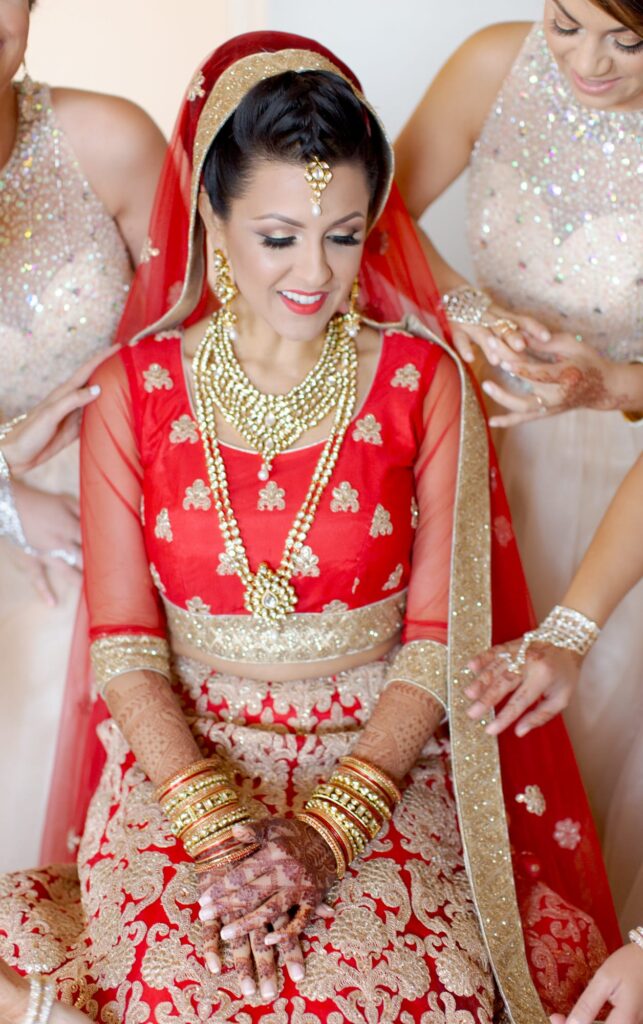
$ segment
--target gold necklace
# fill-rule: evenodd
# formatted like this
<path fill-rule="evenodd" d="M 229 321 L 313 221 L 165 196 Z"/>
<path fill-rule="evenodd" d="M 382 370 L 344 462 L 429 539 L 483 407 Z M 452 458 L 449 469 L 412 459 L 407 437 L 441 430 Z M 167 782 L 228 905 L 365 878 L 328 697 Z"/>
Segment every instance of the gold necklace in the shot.
<path fill-rule="evenodd" d="M 274 457 L 292 446 L 302 435 L 323 420 L 337 405 L 342 386 L 343 370 L 351 340 L 344 328 L 343 318 L 337 317 L 330 321 L 319 360 L 303 380 L 286 394 L 266 394 L 258 390 L 248 378 L 234 354 L 232 342 L 236 333 L 231 318 L 217 313 L 211 319 L 206 332 L 210 354 L 204 379 L 208 389 L 225 420 L 234 427 L 250 446 L 264 457 L 258 474 L 259 480 L 268 480 Z"/>
<path fill-rule="evenodd" d="M 225 330 L 225 311 L 214 316 L 193 360 L 197 420 L 202 439 L 211 490 L 226 551 L 245 589 L 244 601 L 246 609 L 255 617 L 271 621 L 280 621 L 296 609 L 297 599 L 291 580 L 296 571 L 296 563 L 313 522 L 322 496 L 334 470 L 345 435 L 353 415 L 357 392 L 357 353 L 354 339 L 347 334 L 343 317 L 335 317 L 328 328 L 342 337 L 343 363 L 338 366 L 340 384 L 333 426 L 315 468 L 308 491 L 286 538 L 281 561 L 276 570 L 263 561 L 255 574 L 251 570 L 237 520 L 231 504 L 225 465 L 220 450 L 216 427 L 216 399 L 210 388 L 213 349 L 218 343 L 217 335 Z"/>

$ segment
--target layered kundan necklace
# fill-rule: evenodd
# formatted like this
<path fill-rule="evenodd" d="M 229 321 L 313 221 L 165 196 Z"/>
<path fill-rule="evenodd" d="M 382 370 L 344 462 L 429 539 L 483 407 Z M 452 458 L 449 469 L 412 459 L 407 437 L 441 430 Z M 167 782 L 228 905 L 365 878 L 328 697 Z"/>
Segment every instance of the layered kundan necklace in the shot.
<path fill-rule="evenodd" d="M 280 621 L 296 609 L 297 599 L 292 582 L 298 558 L 336 464 L 345 434 L 354 412 L 357 390 L 357 361 L 354 314 L 338 315 L 329 322 L 320 359 L 304 380 L 285 395 L 262 394 L 250 381 L 236 358 L 233 348 L 234 318 L 226 308 L 213 315 L 193 360 L 197 419 L 203 443 L 211 490 L 227 554 L 245 589 L 244 604 L 252 616 L 271 621 Z M 231 501 L 225 467 L 219 445 L 216 427 L 216 409 L 263 459 L 258 477 L 267 481 L 274 458 L 335 409 L 334 423 L 315 468 L 307 494 L 287 536 L 280 564 L 275 570 L 264 561 L 252 572 Z"/>

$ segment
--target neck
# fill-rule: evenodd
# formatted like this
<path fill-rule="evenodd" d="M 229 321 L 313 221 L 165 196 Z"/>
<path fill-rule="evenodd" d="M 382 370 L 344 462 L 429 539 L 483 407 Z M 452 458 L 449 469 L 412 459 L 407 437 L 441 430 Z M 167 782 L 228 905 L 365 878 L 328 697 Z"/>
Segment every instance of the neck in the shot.
<path fill-rule="evenodd" d="M 18 108 L 17 95 L 11 82 L 8 82 L 0 92 L 0 167 L 4 167 L 9 160 L 15 144 L 18 120 Z"/>
<path fill-rule="evenodd" d="M 273 378 L 282 379 L 286 389 L 302 380 L 320 358 L 326 335 L 325 333 L 310 341 L 299 341 L 284 337 L 272 329 L 268 323 L 237 299 L 233 307 L 237 317 L 237 339 L 234 344 L 236 356 L 250 378 L 267 373 Z"/>

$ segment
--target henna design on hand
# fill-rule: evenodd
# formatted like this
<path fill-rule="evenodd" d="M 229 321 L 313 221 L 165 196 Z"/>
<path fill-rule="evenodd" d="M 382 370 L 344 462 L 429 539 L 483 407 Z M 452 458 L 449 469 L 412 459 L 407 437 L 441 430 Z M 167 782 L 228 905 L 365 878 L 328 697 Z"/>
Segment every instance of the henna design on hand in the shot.
<path fill-rule="evenodd" d="M 416 762 L 424 746 L 443 718 L 444 710 L 437 700 L 425 690 L 406 682 L 394 682 L 389 685 L 381 696 L 361 737 L 352 753 L 378 766 L 397 780 L 402 779 Z"/>

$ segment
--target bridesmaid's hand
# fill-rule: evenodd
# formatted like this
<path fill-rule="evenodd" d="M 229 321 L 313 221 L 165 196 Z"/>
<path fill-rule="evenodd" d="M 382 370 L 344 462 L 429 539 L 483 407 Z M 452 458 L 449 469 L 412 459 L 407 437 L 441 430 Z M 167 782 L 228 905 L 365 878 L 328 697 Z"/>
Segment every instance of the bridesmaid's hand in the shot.
<path fill-rule="evenodd" d="M 607 359 L 578 336 L 563 333 L 554 335 L 546 345 L 531 341 L 525 358 L 513 355 L 501 361 L 500 366 L 524 387 L 518 394 L 492 381 L 485 381 L 482 385 L 484 392 L 509 412 L 491 417 L 490 425 L 496 427 L 509 427 L 545 416 L 550 416 L 581 407 L 602 411 L 619 410 L 637 410 L 643 408 L 643 366 L 623 364 Z"/>
<path fill-rule="evenodd" d="M 578 683 L 582 658 L 573 652 L 540 642 L 530 645 L 525 656 L 525 664 L 517 671 L 511 671 L 510 663 L 520 649 L 521 640 L 496 646 L 472 660 L 467 667 L 476 676 L 465 688 L 465 693 L 473 702 L 467 713 L 474 721 L 484 718 L 511 693 L 512 695 L 499 713 L 485 728 L 489 735 L 497 735 L 516 722 L 515 734 L 522 737 L 532 729 L 544 725 L 567 707 Z"/>
<path fill-rule="evenodd" d="M 87 387 L 87 382 L 96 368 L 118 348 L 114 346 L 101 352 L 85 363 L 62 385 L 54 390 L 44 399 L 0 442 L 0 446 L 14 478 L 43 463 L 78 437 L 83 408 L 97 397 L 100 390 L 96 387 Z"/>
<path fill-rule="evenodd" d="M 491 366 L 496 366 L 520 353 L 524 352 L 534 340 L 544 343 L 548 342 L 551 336 L 547 328 L 534 318 L 515 314 L 494 303 L 489 307 L 484 316 L 487 323 L 475 324 L 462 324 L 449 321 L 454 346 L 465 362 L 473 363 L 475 359 L 473 346 L 477 346 Z"/>
<path fill-rule="evenodd" d="M 605 1024 L 643 1024 L 643 950 L 633 942 L 617 950 L 602 964 L 566 1019 L 563 1014 L 556 1014 L 551 1017 L 552 1024 L 593 1024 L 605 1003 L 609 1004 L 612 1008 L 606 1019 Z"/>
<path fill-rule="evenodd" d="M 78 499 L 71 495 L 60 495 L 47 493 L 17 481 L 14 485 L 14 495 L 17 510 L 21 520 L 26 540 L 37 552 L 34 557 L 17 550 L 15 555 L 29 577 L 36 592 L 51 607 L 58 602 L 47 570 L 55 566 L 75 578 L 82 570 L 81 534 Z"/>

